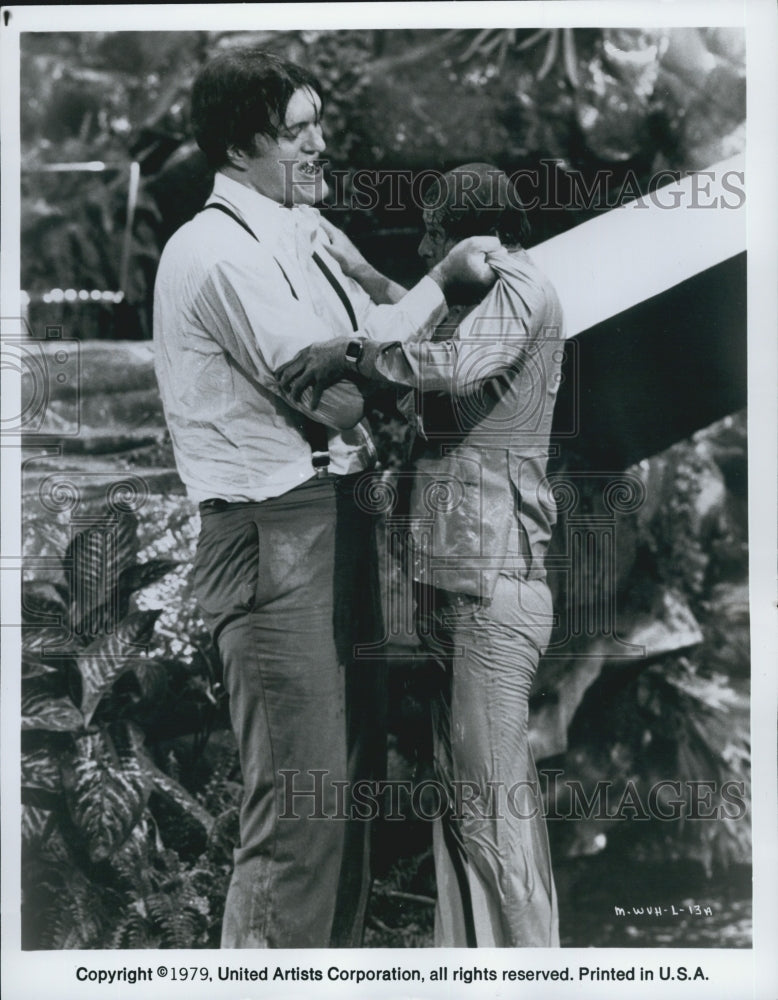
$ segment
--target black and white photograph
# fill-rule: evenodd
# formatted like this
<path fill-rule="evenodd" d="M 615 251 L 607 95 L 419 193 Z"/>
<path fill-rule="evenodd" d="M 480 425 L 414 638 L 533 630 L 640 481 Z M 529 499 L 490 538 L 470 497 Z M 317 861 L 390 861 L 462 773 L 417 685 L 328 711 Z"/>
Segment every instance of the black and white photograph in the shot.
<path fill-rule="evenodd" d="M 771 3 L 546 3 L 11 6 L 0 9 L 2 53 L 2 568 L 3 996 L 203 998 L 623 996 L 770 1000 L 778 987 L 776 959 L 776 437 L 778 218 L 774 188 L 777 12 Z"/>

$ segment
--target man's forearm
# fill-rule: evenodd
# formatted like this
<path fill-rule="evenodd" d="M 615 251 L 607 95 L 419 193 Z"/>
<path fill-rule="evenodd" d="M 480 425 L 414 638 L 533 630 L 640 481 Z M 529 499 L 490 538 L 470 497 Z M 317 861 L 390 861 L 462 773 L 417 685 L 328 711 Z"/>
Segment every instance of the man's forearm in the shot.
<path fill-rule="evenodd" d="M 397 303 L 406 294 L 407 288 L 393 281 L 384 275 L 371 265 L 367 264 L 351 275 L 369 296 L 375 304 L 380 305 L 386 304 L 391 305 Z"/>
<path fill-rule="evenodd" d="M 356 374 L 399 385 L 415 386 L 420 384 L 413 363 L 402 365 L 402 356 L 391 371 L 381 368 L 378 363 L 380 357 L 371 342 L 394 344 L 398 341 L 406 342 L 414 336 L 420 340 L 429 335 L 446 311 L 446 294 L 460 275 L 473 275 L 481 281 L 480 268 L 488 268 L 491 283 L 497 278 L 494 270 L 477 260 L 484 252 L 471 242 L 482 238 L 472 238 L 456 245 L 462 249 L 457 257 L 452 250 L 448 266 L 438 265 L 395 303 L 375 306 L 356 332 L 356 339 L 363 340 L 368 353 L 357 369 L 347 363 L 346 350 L 348 342 L 346 338 L 337 338 L 321 343 L 314 343 L 301 350 L 289 361 L 275 368 L 275 375 L 282 390 L 294 400 L 299 400 L 304 390 L 312 385 L 317 391 Z M 450 386 L 453 369 L 450 359 L 439 357 L 445 346 L 437 344 L 438 351 L 433 352 L 425 363 L 434 365 L 438 369 L 424 374 L 434 375 L 434 381 L 444 391 L 455 391 Z M 364 263 L 351 272 L 371 273 L 380 286 L 376 294 L 394 295 L 399 287 L 395 285 Z"/>
<path fill-rule="evenodd" d="M 294 399 L 290 394 L 282 392 L 282 397 L 289 405 L 309 418 L 335 430 L 346 430 L 355 426 L 364 417 L 364 399 L 359 389 L 352 381 L 342 380 L 324 390 L 316 407 L 312 407 L 314 391 L 310 386 L 304 390 L 299 400 Z"/>
<path fill-rule="evenodd" d="M 516 365 L 524 350 L 525 344 L 508 342 L 498 345 L 486 345 L 458 340 L 449 340 L 433 343 L 382 343 L 366 342 L 357 369 L 359 375 L 379 385 L 418 390 L 422 392 L 442 392 L 454 396 L 465 395 L 474 391 L 487 380 Z"/>

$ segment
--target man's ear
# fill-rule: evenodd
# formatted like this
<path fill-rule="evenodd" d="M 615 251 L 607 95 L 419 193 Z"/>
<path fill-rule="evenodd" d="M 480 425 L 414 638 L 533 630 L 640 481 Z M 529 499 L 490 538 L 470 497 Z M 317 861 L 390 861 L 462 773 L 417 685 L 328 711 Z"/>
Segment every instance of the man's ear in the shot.
<path fill-rule="evenodd" d="M 265 136 L 258 134 L 254 137 L 253 144 L 253 149 L 249 150 L 244 149 L 233 144 L 227 148 L 227 156 L 230 166 L 240 171 L 244 171 L 248 169 L 249 163 L 249 159 L 263 152 L 264 144 L 267 141 Z"/>
<path fill-rule="evenodd" d="M 230 145 L 227 149 L 227 157 L 229 165 L 235 169 L 241 171 L 245 171 L 248 167 L 248 156 L 246 151 L 235 145 Z"/>

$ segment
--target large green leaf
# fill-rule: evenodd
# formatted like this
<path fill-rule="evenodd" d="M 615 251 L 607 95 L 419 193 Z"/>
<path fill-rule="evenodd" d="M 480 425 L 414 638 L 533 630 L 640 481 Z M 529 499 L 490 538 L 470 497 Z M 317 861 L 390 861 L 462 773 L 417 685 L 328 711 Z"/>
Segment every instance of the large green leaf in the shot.
<path fill-rule="evenodd" d="M 81 729 L 84 724 L 84 717 L 77 707 L 66 697 L 52 697 L 43 691 L 37 690 L 23 695 L 22 704 L 22 730 L 42 730 L 58 732 L 72 732 Z"/>
<path fill-rule="evenodd" d="M 23 627 L 22 632 L 22 642 L 24 653 L 30 653 L 46 659 L 51 665 L 54 670 L 58 660 L 64 660 L 69 659 L 74 649 L 80 646 L 78 642 L 70 633 L 66 622 L 63 626 Z"/>
<path fill-rule="evenodd" d="M 201 824 L 207 833 L 211 832 L 215 821 L 213 816 L 179 783 L 152 764 L 147 772 L 154 784 L 154 790 L 163 795 L 181 808 L 192 818 Z"/>
<path fill-rule="evenodd" d="M 23 752 L 21 758 L 21 780 L 22 788 L 34 788 L 57 793 L 61 791 L 61 775 L 59 762 L 48 748 L 39 748 L 33 751 Z"/>
<path fill-rule="evenodd" d="M 149 782 L 137 758 L 131 748 L 119 755 L 107 731 L 84 733 L 76 741 L 76 749 L 72 759 L 63 761 L 62 773 L 69 813 L 74 824 L 83 835 L 89 856 L 94 862 L 106 859 L 126 841 L 144 811 L 150 789 Z"/>
<path fill-rule="evenodd" d="M 149 642 L 159 610 L 135 612 L 127 617 L 118 627 L 114 633 L 99 638 L 88 646 L 78 657 L 78 666 L 83 684 L 81 709 L 88 726 L 101 699 L 121 674 L 132 668 L 142 654 L 144 646 Z"/>
<path fill-rule="evenodd" d="M 71 863 L 66 853 L 59 864 L 44 867 L 40 874 L 43 908 L 36 913 L 36 947 L 52 950 L 86 949 L 100 947 L 102 936 L 114 915 L 111 905 L 116 906 L 116 897 L 110 890 L 92 881 L 77 867 Z"/>
<path fill-rule="evenodd" d="M 38 677 L 57 672 L 59 667 L 51 662 L 29 653 L 25 653 L 22 660 L 22 678 L 29 678 Z"/>
<path fill-rule="evenodd" d="M 169 776 L 154 763 L 142 744 L 143 737 L 141 731 L 135 726 L 129 726 L 131 744 L 141 767 L 148 780 L 153 784 L 154 790 L 181 808 L 190 816 L 202 825 L 206 832 L 210 834 L 216 819 L 177 781 Z"/>
<path fill-rule="evenodd" d="M 30 824 L 39 811 L 45 811 L 44 820 L 52 819 L 62 809 L 62 783 L 59 759 L 50 747 L 42 746 L 32 751 L 23 751 L 21 758 L 21 797 L 23 808 L 30 810 L 30 816 L 25 819 L 23 813 L 23 833 L 25 823 Z"/>
<path fill-rule="evenodd" d="M 153 559 L 143 563 L 134 564 L 125 568 L 120 575 L 119 586 L 121 592 L 129 594 L 153 583 L 181 564 L 175 561 L 160 559 Z"/>
<path fill-rule="evenodd" d="M 179 562 L 161 559 L 153 559 L 141 564 L 135 564 L 125 567 L 120 574 L 118 589 L 118 616 L 120 621 L 128 613 L 131 598 L 133 593 L 156 582 L 179 565 Z"/>
<path fill-rule="evenodd" d="M 133 667 L 133 673 L 137 680 L 141 697 L 146 704 L 152 707 L 155 712 L 161 707 L 165 707 L 165 698 L 169 689 L 169 669 L 165 661 L 151 659 L 136 662 Z"/>
<path fill-rule="evenodd" d="M 67 628 L 68 612 L 67 603 L 53 582 L 45 580 L 24 580 L 22 584 L 22 619 L 25 626 L 41 624 L 53 627 Z"/>
<path fill-rule="evenodd" d="M 130 834 L 123 844 L 115 850 L 111 857 L 111 864 L 115 872 L 132 884 L 135 892 L 141 891 L 145 893 L 150 890 L 152 881 L 151 874 L 153 870 L 149 857 L 149 832 L 150 823 L 147 816 L 141 818 L 139 822 L 133 827 Z"/>
<path fill-rule="evenodd" d="M 22 803 L 22 841 L 27 848 L 31 848 L 38 844 L 45 838 L 50 827 L 53 822 L 53 813 L 45 809 Z"/>

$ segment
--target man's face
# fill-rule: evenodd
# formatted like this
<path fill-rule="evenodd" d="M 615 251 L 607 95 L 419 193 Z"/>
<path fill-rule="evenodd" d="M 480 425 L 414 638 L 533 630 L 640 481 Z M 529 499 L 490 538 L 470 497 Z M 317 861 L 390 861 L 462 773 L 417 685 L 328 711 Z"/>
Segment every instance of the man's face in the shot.
<path fill-rule="evenodd" d="M 438 213 L 430 210 L 424 210 L 423 215 L 425 230 L 425 235 L 420 243 L 417 251 L 429 270 L 441 261 L 457 242 L 448 236 L 439 221 Z"/>
<path fill-rule="evenodd" d="M 308 88 L 300 88 L 293 93 L 286 110 L 284 121 L 279 127 L 277 140 L 262 134 L 256 135 L 256 154 L 246 158 L 245 182 L 262 194 L 282 204 L 313 204 L 324 199 L 328 191 L 318 157 L 326 148 L 320 124 L 321 101 L 318 95 Z"/>

